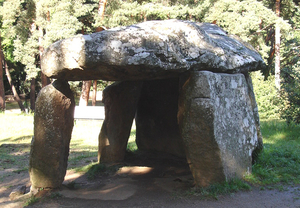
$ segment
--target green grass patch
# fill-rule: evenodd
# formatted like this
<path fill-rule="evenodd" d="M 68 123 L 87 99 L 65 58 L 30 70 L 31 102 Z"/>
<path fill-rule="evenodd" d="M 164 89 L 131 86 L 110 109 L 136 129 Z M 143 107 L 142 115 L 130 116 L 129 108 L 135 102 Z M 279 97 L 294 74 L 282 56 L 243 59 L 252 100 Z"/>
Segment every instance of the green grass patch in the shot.
<path fill-rule="evenodd" d="M 32 136 L 33 136 L 33 114 L 18 114 L 0 113 L 0 145 L 5 144 L 30 144 Z"/>
<path fill-rule="evenodd" d="M 279 120 L 265 120 L 261 122 L 261 127 L 262 133 L 264 140 L 264 149 L 258 158 L 257 163 L 253 167 L 252 174 L 246 177 L 246 181 L 247 180 L 252 183 L 262 185 L 274 185 L 282 183 L 285 184 L 299 184 L 300 180 L 300 125 L 291 124 L 287 125 L 285 121 Z"/>
<path fill-rule="evenodd" d="M 0 161 L 1 167 L 0 165 L 0 170 L 11 169 L 13 170 L 13 173 L 19 173 L 23 171 L 28 170 L 28 165 L 30 148 L 30 144 L 33 133 L 33 114 L 26 115 L 28 114 L 10 114 L 0 113 Z"/>
<path fill-rule="evenodd" d="M 233 193 L 239 191 L 247 191 L 251 190 L 251 186 L 247 183 L 244 181 L 240 179 L 233 179 L 233 180 L 226 182 L 220 183 L 216 183 L 204 188 L 194 188 L 190 191 L 188 192 L 189 196 L 190 194 L 204 197 L 208 197 L 213 198 L 217 200 L 218 198 L 218 196 Z"/>
<path fill-rule="evenodd" d="M 26 207 L 32 205 L 36 203 L 40 200 L 40 198 L 32 196 L 33 197 L 31 197 L 24 203 L 24 207 Z"/>

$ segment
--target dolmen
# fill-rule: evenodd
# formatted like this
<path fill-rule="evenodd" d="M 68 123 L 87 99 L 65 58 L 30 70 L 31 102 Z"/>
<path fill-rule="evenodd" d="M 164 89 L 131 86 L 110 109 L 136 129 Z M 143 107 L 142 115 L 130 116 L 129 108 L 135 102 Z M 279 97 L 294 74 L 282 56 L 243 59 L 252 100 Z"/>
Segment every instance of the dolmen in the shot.
<path fill-rule="evenodd" d="M 131 128 L 134 118 L 136 123 L 136 142 L 139 150 L 163 152 L 186 158 L 197 186 L 204 187 L 213 183 L 227 181 L 234 178 L 241 178 L 251 172 L 253 158 L 262 147 L 258 110 L 249 73 L 264 68 L 265 65 L 261 57 L 252 47 L 213 24 L 176 20 L 166 20 L 164 21 L 150 21 L 126 27 L 121 27 L 87 35 L 81 35 L 56 42 L 44 51 L 41 62 L 42 71 L 46 76 L 56 79 L 53 83 L 43 88 L 37 98 L 34 119 L 34 136 L 32 141 L 29 170 L 32 188 L 55 188 L 60 187 L 65 177 L 69 152 L 69 147 L 73 126 L 75 101 L 67 81 L 92 80 L 107 80 L 115 82 L 104 90 L 103 97 L 105 108 L 105 118 L 99 136 L 98 159 L 100 163 L 111 163 L 123 161 Z"/>

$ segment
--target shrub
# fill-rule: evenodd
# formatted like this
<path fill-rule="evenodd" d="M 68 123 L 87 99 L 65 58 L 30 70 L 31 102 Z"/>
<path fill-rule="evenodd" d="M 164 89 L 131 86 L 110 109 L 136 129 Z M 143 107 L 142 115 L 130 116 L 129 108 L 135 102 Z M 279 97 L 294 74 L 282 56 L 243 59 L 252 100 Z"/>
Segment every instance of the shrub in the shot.
<path fill-rule="evenodd" d="M 282 100 L 280 108 L 281 116 L 281 118 L 285 119 L 288 123 L 294 122 L 299 125 L 300 121 L 300 61 L 295 65 L 294 64 L 293 69 L 289 68 L 284 68 L 282 71 L 283 82 L 282 83 L 282 89 L 280 93 L 281 100 Z"/>
<path fill-rule="evenodd" d="M 300 121 L 300 63 L 300 44 L 299 46 L 300 40 L 300 32 L 298 31 L 294 33 L 289 35 L 284 43 L 282 48 L 283 50 L 283 56 L 287 58 L 282 60 L 281 79 L 281 90 L 280 94 L 281 102 L 280 110 L 281 114 L 281 118 L 285 119 L 289 125 L 292 121 L 299 125 Z"/>
<path fill-rule="evenodd" d="M 278 119 L 280 118 L 279 109 L 279 101 L 276 86 L 275 88 L 275 83 L 274 76 L 269 76 L 267 80 L 264 80 L 264 76 L 259 72 L 253 72 L 251 75 L 253 83 L 253 86 L 257 104 L 258 105 L 259 115 L 261 119 Z"/>

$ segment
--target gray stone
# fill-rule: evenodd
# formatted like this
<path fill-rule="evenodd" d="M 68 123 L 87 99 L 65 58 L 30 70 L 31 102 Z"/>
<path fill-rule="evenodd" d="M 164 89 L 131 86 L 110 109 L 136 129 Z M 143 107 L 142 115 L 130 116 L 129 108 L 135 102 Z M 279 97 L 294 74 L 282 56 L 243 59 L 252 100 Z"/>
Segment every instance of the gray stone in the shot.
<path fill-rule="evenodd" d="M 252 162 L 252 153 L 259 144 L 258 133 L 259 130 L 256 125 L 255 113 L 252 105 L 247 82 L 243 74 L 236 74 L 232 75 L 226 74 L 218 74 L 206 71 L 201 72 L 193 72 L 182 81 L 183 85 L 179 100 L 179 124 L 181 133 L 186 149 L 187 159 L 196 183 L 199 186 L 206 186 L 212 183 L 219 182 L 237 177 L 241 178 L 246 174 L 251 172 Z"/>
<path fill-rule="evenodd" d="M 19 197 L 24 195 L 26 191 L 26 187 L 25 185 L 21 185 L 14 189 L 13 190 L 10 194 L 9 196 L 10 200 L 14 200 L 18 198 L 19 198 Z"/>
<path fill-rule="evenodd" d="M 179 132 L 179 128 L 177 120 L 178 104 L 179 90 L 178 92 L 179 84 L 179 78 L 147 81 L 144 82 L 136 113 L 136 142 L 139 150 L 156 151 L 169 153 L 181 157 L 185 157 L 185 153 L 182 139 Z"/>
<path fill-rule="evenodd" d="M 181 73 L 187 71 L 192 71 L 207 70 L 215 72 L 238 73 L 258 70 L 264 67 L 265 65 L 261 57 L 251 46 L 242 43 L 217 26 L 212 24 L 177 20 L 166 20 L 164 21 L 150 21 L 126 27 L 115 28 L 88 35 L 81 35 L 71 38 L 59 41 L 51 45 L 43 54 L 41 65 L 43 73 L 50 77 L 68 80 L 93 80 L 97 79 L 110 80 L 125 80 L 158 79 L 177 76 Z"/>
<path fill-rule="evenodd" d="M 103 102 L 105 106 L 105 119 L 103 123 L 99 137 L 98 162 L 118 162 L 123 160 L 124 158 L 127 145 L 130 134 L 131 128 L 135 114 L 138 100 L 139 98 L 142 85 L 142 82 L 136 81 L 126 81 L 122 82 L 117 82 L 113 84 L 106 88 L 103 92 Z"/>
<path fill-rule="evenodd" d="M 74 113 L 75 103 L 73 95 L 67 82 L 58 80 L 57 79 L 54 83 L 43 88 L 40 92 L 37 98 L 34 119 L 34 135 L 31 146 L 29 170 L 32 188 L 55 188 L 60 187 L 65 177 L 69 152 L 69 145 L 74 122 Z"/>

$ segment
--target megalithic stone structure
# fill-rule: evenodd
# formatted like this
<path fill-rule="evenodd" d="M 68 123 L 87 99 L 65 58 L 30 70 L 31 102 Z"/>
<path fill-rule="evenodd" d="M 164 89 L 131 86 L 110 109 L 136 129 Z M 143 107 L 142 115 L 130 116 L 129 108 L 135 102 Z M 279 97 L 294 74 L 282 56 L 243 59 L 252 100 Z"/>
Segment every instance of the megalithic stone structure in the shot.
<path fill-rule="evenodd" d="M 117 82 L 104 91 L 105 118 L 99 138 L 98 162 L 116 162 L 123 160 L 132 120 L 136 117 L 137 145 L 142 150 L 167 152 L 187 159 L 196 184 L 200 186 L 206 186 L 212 183 L 225 181 L 235 177 L 242 177 L 251 171 L 252 157 L 262 149 L 262 140 L 259 123 L 259 117 L 249 72 L 264 69 L 265 65 L 261 57 L 252 47 L 213 24 L 174 20 L 164 21 L 150 21 L 126 27 L 115 28 L 88 35 L 82 35 L 59 41 L 51 45 L 43 54 L 41 65 L 44 74 L 57 80 L 54 84 L 42 90 L 37 100 L 37 111 L 35 117 L 35 130 L 30 161 L 30 175 L 34 187 L 58 187 L 62 182 L 66 169 L 69 142 L 72 129 L 72 114 L 74 106 L 66 81 L 79 80 L 108 80 Z M 46 181 L 40 184 L 36 179 Z M 45 167 L 46 172 L 40 167 Z"/>

